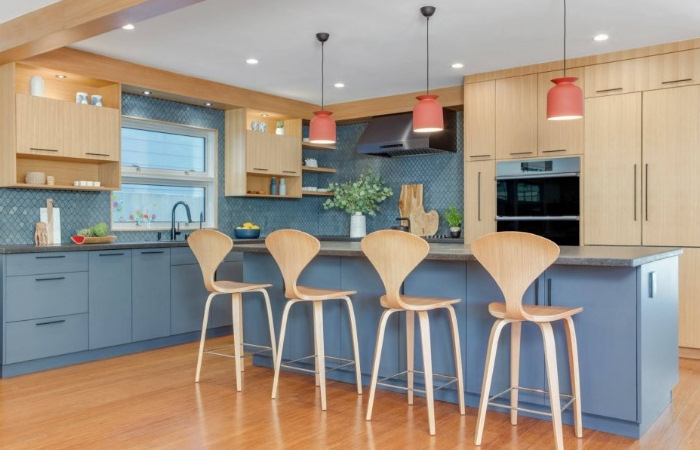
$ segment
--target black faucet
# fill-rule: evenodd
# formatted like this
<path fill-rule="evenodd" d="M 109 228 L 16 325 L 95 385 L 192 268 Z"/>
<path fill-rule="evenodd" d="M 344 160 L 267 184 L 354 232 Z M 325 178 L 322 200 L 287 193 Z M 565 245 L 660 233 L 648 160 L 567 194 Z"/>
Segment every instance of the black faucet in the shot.
<path fill-rule="evenodd" d="M 188 204 L 183 201 L 179 201 L 174 204 L 172 209 L 171 218 L 171 228 L 170 237 L 172 241 L 176 240 L 177 235 L 181 234 L 181 232 L 176 230 L 175 223 L 175 215 L 176 209 L 178 205 L 182 205 L 185 207 L 188 221 L 188 224 L 192 222 L 190 210 Z"/>

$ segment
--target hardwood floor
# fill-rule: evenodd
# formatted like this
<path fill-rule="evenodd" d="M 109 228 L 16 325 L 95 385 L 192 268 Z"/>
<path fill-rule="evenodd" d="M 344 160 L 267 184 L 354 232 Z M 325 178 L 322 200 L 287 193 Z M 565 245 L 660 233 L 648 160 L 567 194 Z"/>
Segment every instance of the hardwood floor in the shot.
<path fill-rule="evenodd" d="M 228 358 L 205 356 L 200 384 L 194 383 L 197 347 L 192 343 L 174 347 L 0 380 L 0 449 L 76 448 L 205 448 L 242 449 L 309 448 L 430 449 L 473 448 L 476 409 L 468 408 L 465 416 L 459 416 L 457 405 L 435 402 L 437 436 L 429 437 L 424 399 L 417 398 L 413 407 L 407 405 L 405 395 L 378 391 L 375 401 L 373 420 L 366 423 L 364 416 L 368 394 L 358 396 L 353 384 L 328 381 L 328 412 L 320 411 L 318 391 L 311 377 L 289 373 L 281 374 L 278 400 L 271 400 L 272 370 L 245 364 L 243 392 L 236 393 L 234 363 Z M 572 449 L 700 449 L 700 361 L 681 359 L 681 373 L 672 404 L 640 441 L 585 429 L 583 439 L 574 438 L 572 426 L 564 426 L 565 447 Z M 550 423 L 522 417 L 517 427 L 510 426 L 507 414 L 488 412 L 482 449 L 553 449 L 554 441 Z"/>

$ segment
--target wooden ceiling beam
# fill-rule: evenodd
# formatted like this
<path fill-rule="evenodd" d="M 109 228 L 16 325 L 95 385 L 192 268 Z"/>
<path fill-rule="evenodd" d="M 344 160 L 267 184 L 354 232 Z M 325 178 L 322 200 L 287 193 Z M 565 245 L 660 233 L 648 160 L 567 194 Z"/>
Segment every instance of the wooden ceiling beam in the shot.
<path fill-rule="evenodd" d="M 22 60 L 78 42 L 119 28 L 128 23 L 134 23 L 204 1 L 205 0 L 62 0 L 4 23 L 0 24 L 0 65 L 9 62 Z"/>

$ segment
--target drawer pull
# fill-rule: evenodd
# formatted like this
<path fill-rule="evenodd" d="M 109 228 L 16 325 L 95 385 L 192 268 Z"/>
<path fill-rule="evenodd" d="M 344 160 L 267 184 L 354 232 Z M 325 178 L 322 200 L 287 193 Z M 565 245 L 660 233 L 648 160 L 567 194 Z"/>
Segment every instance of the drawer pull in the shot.
<path fill-rule="evenodd" d="M 67 256 L 65 255 L 46 255 L 44 256 L 35 256 L 36 259 L 53 259 L 64 258 Z"/>
<path fill-rule="evenodd" d="M 63 280 L 66 278 L 64 277 L 50 277 L 48 278 L 35 278 L 35 281 L 39 282 L 40 281 L 50 281 Z"/>
<path fill-rule="evenodd" d="M 266 168 L 253 168 L 253 170 L 264 171 L 268 171 L 268 169 Z"/>
<path fill-rule="evenodd" d="M 470 155 L 470 158 L 474 158 L 489 157 L 492 155 L 488 154 L 481 154 L 479 155 Z"/>
<path fill-rule="evenodd" d="M 142 251 L 141 254 L 160 254 L 164 253 L 164 251 Z"/>
<path fill-rule="evenodd" d="M 620 91 L 624 89 L 621 87 L 616 87 L 618 88 L 613 88 L 598 90 L 596 90 L 596 93 L 603 93 L 607 92 Z"/>
<path fill-rule="evenodd" d="M 105 253 L 107 254 L 100 253 L 99 256 L 124 256 L 124 253 Z"/>
<path fill-rule="evenodd" d="M 284 170 L 283 173 L 289 173 L 294 174 L 298 173 L 296 171 L 292 171 Z"/>
<path fill-rule="evenodd" d="M 43 148 L 39 148 L 31 147 L 28 149 L 36 151 L 56 152 L 59 152 L 59 150 L 55 149 Z"/>
<path fill-rule="evenodd" d="M 511 152 L 510 155 L 522 155 L 531 154 L 534 152 L 532 151 L 524 151 L 522 152 Z"/>
<path fill-rule="evenodd" d="M 542 153 L 551 153 L 560 152 L 564 152 L 567 150 L 565 149 L 557 149 L 553 150 L 543 150 Z"/>
<path fill-rule="evenodd" d="M 87 155 L 96 156 L 103 156 L 107 157 L 111 155 L 110 154 L 98 153 L 88 152 L 84 153 Z"/>
<path fill-rule="evenodd" d="M 62 320 L 57 320 L 45 322 L 36 323 L 35 325 L 38 326 L 48 325 L 53 324 L 57 324 L 66 322 L 66 320 L 64 319 Z"/>
<path fill-rule="evenodd" d="M 670 84 L 684 82 L 692 81 L 694 79 L 690 78 L 687 78 L 685 79 L 672 80 L 666 81 L 662 81 L 661 85 L 662 84 Z"/>

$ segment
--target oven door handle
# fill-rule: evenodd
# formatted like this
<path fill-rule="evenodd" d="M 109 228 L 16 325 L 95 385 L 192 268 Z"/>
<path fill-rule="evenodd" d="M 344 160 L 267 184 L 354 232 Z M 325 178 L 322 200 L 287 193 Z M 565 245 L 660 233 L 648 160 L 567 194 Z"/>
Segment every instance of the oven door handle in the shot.
<path fill-rule="evenodd" d="M 573 216 L 496 216 L 496 221 L 580 221 L 580 216 L 571 215 Z"/>
<path fill-rule="evenodd" d="M 563 177 L 579 177 L 581 173 L 575 172 L 565 172 L 553 173 L 549 172 L 547 173 L 522 173 L 511 175 L 497 175 L 496 180 L 526 179 L 558 178 Z"/>

